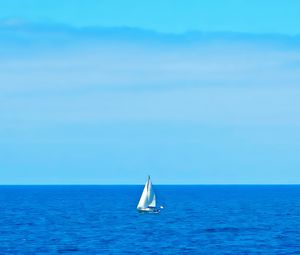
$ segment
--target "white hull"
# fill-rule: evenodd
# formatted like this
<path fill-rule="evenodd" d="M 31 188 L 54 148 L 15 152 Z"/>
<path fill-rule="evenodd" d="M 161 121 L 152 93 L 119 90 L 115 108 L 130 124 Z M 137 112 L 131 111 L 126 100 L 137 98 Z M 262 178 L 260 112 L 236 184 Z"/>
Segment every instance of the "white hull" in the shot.
<path fill-rule="evenodd" d="M 161 211 L 159 209 L 155 208 L 137 208 L 138 211 L 142 213 L 158 213 Z"/>

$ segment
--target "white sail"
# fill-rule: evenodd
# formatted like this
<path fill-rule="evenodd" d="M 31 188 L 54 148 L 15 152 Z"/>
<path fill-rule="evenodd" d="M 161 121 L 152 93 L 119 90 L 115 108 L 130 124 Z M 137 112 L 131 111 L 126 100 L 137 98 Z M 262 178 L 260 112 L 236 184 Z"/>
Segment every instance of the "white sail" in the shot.
<path fill-rule="evenodd" d="M 153 189 L 152 184 L 150 179 L 149 178 L 148 193 L 148 207 L 156 207 L 156 196 Z"/>
<path fill-rule="evenodd" d="M 138 204 L 137 207 L 138 209 L 142 209 L 150 207 L 156 207 L 156 197 L 154 191 L 152 187 L 152 184 L 149 176 L 148 179 L 146 183 L 142 194 Z"/>
<path fill-rule="evenodd" d="M 147 203 L 148 205 L 147 200 L 148 202 L 147 193 L 148 193 L 147 190 L 149 178 L 146 183 L 142 194 L 138 204 L 137 208 L 145 208 L 148 206 Z"/>

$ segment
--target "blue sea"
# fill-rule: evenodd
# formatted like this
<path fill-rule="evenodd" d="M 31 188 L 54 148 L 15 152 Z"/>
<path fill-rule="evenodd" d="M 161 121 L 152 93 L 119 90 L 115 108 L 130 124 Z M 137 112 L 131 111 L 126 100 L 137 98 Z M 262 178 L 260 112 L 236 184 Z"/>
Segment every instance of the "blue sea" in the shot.
<path fill-rule="evenodd" d="M 144 186 L 0 186 L 0 254 L 300 254 L 300 186 L 276 186 L 232 185 L 224 186 L 220 185 L 178 186 L 164 186 L 156 185 L 155 188 L 159 201 L 166 208 L 159 214 L 144 214 L 136 212 L 136 206 Z"/>

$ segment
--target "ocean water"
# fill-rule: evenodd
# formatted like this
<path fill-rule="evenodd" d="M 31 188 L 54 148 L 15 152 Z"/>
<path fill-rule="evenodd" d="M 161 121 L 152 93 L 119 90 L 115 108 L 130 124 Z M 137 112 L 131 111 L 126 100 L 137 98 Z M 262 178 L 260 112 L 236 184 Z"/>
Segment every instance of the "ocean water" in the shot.
<path fill-rule="evenodd" d="M 160 201 L 166 208 L 159 214 L 141 214 L 136 211 L 136 205 L 144 186 L 0 186 L 0 254 L 300 254 L 300 186 L 158 186 L 154 187 Z"/>

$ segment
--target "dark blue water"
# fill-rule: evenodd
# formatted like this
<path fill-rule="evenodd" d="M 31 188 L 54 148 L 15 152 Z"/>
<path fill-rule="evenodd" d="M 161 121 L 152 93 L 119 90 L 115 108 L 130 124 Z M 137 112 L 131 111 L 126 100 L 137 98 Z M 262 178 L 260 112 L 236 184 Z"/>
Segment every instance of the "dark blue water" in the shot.
<path fill-rule="evenodd" d="M 300 254 L 300 186 L 155 186 L 158 196 L 165 206 L 165 210 L 159 215 L 151 214 L 140 214 L 135 210 L 143 186 L 0 186 L 0 254 L 183 254 Z"/>

